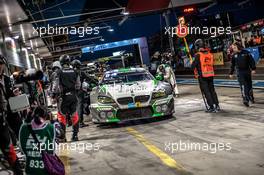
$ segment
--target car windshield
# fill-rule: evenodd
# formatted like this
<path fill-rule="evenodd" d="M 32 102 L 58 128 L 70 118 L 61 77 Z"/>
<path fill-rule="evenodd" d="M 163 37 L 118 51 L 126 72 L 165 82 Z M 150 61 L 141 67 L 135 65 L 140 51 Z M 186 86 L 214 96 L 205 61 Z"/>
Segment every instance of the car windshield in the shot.
<path fill-rule="evenodd" d="M 109 73 L 105 74 L 104 78 L 102 82 L 104 84 L 121 83 L 127 83 L 139 81 L 153 80 L 154 79 L 152 75 L 146 72 L 139 73 L 137 72 L 133 72 L 131 73 Z"/>

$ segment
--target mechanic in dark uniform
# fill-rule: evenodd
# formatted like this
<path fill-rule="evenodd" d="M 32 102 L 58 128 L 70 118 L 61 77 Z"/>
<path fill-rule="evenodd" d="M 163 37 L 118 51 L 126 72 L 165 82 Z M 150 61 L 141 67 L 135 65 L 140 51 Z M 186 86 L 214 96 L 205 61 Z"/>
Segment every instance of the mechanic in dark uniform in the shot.
<path fill-rule="evenodd" d="M 6 121 L 8 110 L 8 99 L 10 95 L 14 96 L 16 94 L 9 88 L 8 84 L 10 83 L 10 78 L 4 75 L 5 64 L 7 64 L 6 60 L 1 54 L 0 56 L 0 147 L 1 151 L 4 155 L 10 166 L 13 170 L 15 175 L 23 175 L 23 172 L 18 160 L 14 146 L 11 138 L 10 131 L 7 120 Z"/>
<path fill-rule="evenodd" d="M 197 39 L 194 44 L 195 48 L 197 52 L 191 66 L 194 71 L 196 72 L 200 87 L 201 91 L 204 95 L 206 99 L 207 105 L 208 103 L 209 108 L 207 108 L 207 112 L 216 112 L 220 110 L 218 98 L 214 87 L 214 81 L 213 83 L 214 77 L 213 56 L 210 52 L 209 49 L 205 48 L 205 45 L 202 39 Z"/>
<path fill-rule="evenodd" d="M 80 127 L 84 127 L 89 125 L 87 124 L 85 124 L 84 121 L 84 111 L 85 105 L 86 103 L 88 107 L 86 109 L 86 114 L 89 115 L 90 113 L 89 109 L 90 101 L 89 91 L 91 91 L 94 86 L 98 85 L 98 81 L 96 81 L 93 77 L 89 76 L 83 71 L 81 69 L 82 64 L 81 63 L 79 60 L 75 59 L 71 63 L 76 72 L 79 74 L 81 83 L 81 87 L 79 91 L 78 92 L 78 100 L 79 104 L 78 105 L 78 109 L 80 120 Z"/>
<path fill-rule="evenodd" d="M 256 74 L 256 65 L 254 60 L 250 53 L 246 50 L 245 51 L 241 43 L 241 42 L 235 42 L 232 46 L 233 51 L 235 52 L 232 58 L 232 61 L 230 73 L 230 78 L 233 78 L 233 74 L 236 68 L 237 74 L 237 76 L 240 86 L 243 99 L 243 102 L 245 106 L 249 107 L 249 104 L 250 100 L 253 104 L 255 102 L 254 100 L 252 82 L 252 74 Z"/>
<path fill-rule="evenodd" d="M 66 123 L 69 126 L 73 125 L 73 128 L 72 141 L 77 141 L 78 139 L 79 125 L 79 119 L 77 109 L 78 100 L 77 99 L 77 91 L 80 89 L 81 85 L 80 81 L 80 77 L 70 65 L 71 64 L 71 60 L 69 56 L 67 55 L 63 55 L 60 57 L 60 61 L 62 68 L 58 73 L 58 77 L 56 82 L 54 86 L 54 89 L 59 89 L 60 91 L 61 96 L 61 101 L 59 105 L 58 119 L 62 125 L 63 130 L 65 131 L 66 129 Z"/>
<path fill-rule="evenodd" d="M 77 92 L 78 102 L 78 113 L 80 120 L 80 127 L 88 126 L 86 124 L 85 126 L 84 120 L 84 116 L 83 118 L 84 112 L 84 99 L 85 93 L 82 88 L 82 85 L 84 81 L 86 78 L 86 77 L 85 73 L 81 71 L 81 67 L 82 65 L 80 61 L 76 59 L 71 62 L 71 63 L 74 69 L 78 74 L 80 76 L 81 86 L 80 90 Z"/>

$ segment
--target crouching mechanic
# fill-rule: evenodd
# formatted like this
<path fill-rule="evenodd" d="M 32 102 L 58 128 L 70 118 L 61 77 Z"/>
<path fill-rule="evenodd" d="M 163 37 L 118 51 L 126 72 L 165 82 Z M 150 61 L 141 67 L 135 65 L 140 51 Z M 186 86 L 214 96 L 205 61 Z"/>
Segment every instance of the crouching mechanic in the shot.
<path fill-rule="evenodd" d="M 179 96 L 179 92 L 178 89 L 175 75 L 172 68 L 171 67 L 169 63 L 164 63 L 166 64 L 162 64 L 158 66 L 157 72 L 157 76 L 163 77 L 161 79 L 167 82 L 172 86 L 174 93 L 173 95 L 177 97 Z"/>
<path fill-rule="evenodd" d="M 78 139 L 79 125 L 79 119 L 77 109 L 78 100 L 77 99 L 77 91 L 80 89 L 81 85 L 80 78 L 77 72 L 76 73 L 72 67 L 70 67 L 71 61 L 70 57 L 67 55 L 63 55 L 60 57 L 60 61 L 62 68 L 62 69 L 58 71 L 58 76 L 57 80 L 54 84 L 53 90 L 55 91 L 55 89 L 59 89 L 60 95 L 60 101 L 58 105 L 58 119 L 61 124 L 65 134 L 66 126 L 67 123 L 69 127 L 73 125 L 73 128 L 72 141 L 77 141 Z M 64 141 L 66 141 L 66 138 L 64 133 Z"/>
<path fill-rule="evenodd" d="M 213 56 L 207 48 L 205 48 L 205 45 L 202 39 L 197 39 L 194 44 L 195 48 L 197 52 L 194 60 L 192 63 L 192 69 L 194 69 L 197 74 L 200 87 L 203 96 L 204 95 L 205 96 L 207 104 L 205 104 L 207 108 L 207 112 L 216 112 L 220 110 L 218 98 L 214 87 L 214 81 L 213 83 L 214 77 Z M 207 106 L 208 104 L 209 108 Z"/>

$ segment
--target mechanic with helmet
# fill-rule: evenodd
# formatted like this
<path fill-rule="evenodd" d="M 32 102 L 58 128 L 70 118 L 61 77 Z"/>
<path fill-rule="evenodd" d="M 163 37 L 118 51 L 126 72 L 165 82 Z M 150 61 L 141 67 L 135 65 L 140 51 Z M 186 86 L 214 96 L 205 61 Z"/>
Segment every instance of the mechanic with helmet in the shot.
<path fill-rule="evenodd" d="M 77 141 L 78 139 L 79 125 L 79 119 L 77 109 L 77 102 L 78 104 L 77 96 L 77 92 L 80 88 L 81 86 L 80 77 L 76 71 L 70 66 L 71 62 L 69 55 L 62 55 L 60 58 L 60 63 L 62 67 L 62 69 L 58 71 L 58 77 L 53 90 L 58 89 L 59 89 L 60 93 L 61 100 L 59 106 L 58 119 L 62 125 L 63 130 L 65 131 L 66 129 L 66 123 L 69 126 L 73 125 L 73 128 L 72 141 Z M 66 141 L 66 137 L 64 135 L 64 141 Z"/>
<path fill-rule="evenodd" d="M 162 60 L 162 64 L 158 66 L 157 72 L 157 76 L 162 78 L 160 79 L 163 80 L 171 84 L 171 85 L 173 89 L 174 93 L 173 95 L 177 97 L 179 96 L 179 92 L 178 89 L 175 75 L 173 70 L 170 65 L 170 60 L 168 56 L 165 56 Z"/>
<path fill-rule="evenodd" d="M 86 110 L 86 114 L 89 115 L 90 111 L 89 112 L 90 99 L 88 91 L 91 91 L 92 88 L 98 84 L 98 80 L 97 82 L 93 77 L 89 76 L 83 71 L 81 69 L 82 64 L 81 63 L 79 60 L 75 59 L 71 63 L 76 72 L 79 74 L 81 83 L 81 87 L 79 91 L 77 96 L 78 98 L 78 111 L 80 119 L 80 127 L 84 127 L 89 125 L 87 124 L 85 124 L 83 114 L 84 116 L 84 110 L 85 106 L 87 106 Z M 86 104 L 88 105 L 85 105 Z"/>
<path fill-rule="evenodd" d="M 17 95 L 17 92 L 13 91 L 12 91 L 10 78 L 8 76 L 4 75 L 5 66 L 7 63 L 6 59 L 1 55 L 0 56 L 0 139 L 0 148 L 5 158 L 8 162 L 10 166 L 13 170 L 15 175 L 22 175 L 23 173 L 21 166 L 20 166 L 18 158 L 12 142 L 9 126 L 7 120 L 7 116 L 9 111 L 8 98 L 12 96 Z"/>
<path fill-rule="evenodd" d="M 207 107 L 207 112 L 216 112 L 220 110 L 218 98 L 214 87 L 214 79 L 215 73 L 214 75 L 213 59 L 213 55 L 211 54 L 209 49 L 205 47 L 205 45 L 202 39 L 197 39 L 194 44 L 196 51 L 195 58 L 191 66 L 192 68 L 197 74 L 198 79 L 202 95 L 204 95 L 206 99 L 205 105 L 207 106 L 208 105 L 210 107 Z"/>
<path fill-rule="evenodd" d="M 82 64 L 79 60 L 75 59 L 71 62 L 71 64 L 74 69 L 78 74 L 80 76 L 81 86 L 80 91 L 79 89 L 77 93 L 78 101 L 78 114 L 80 119 L 79 122 L 80 120 L 79 124 L 80 122 L 80 127 L 84 127 L 88 125 L 85 125 L 84 120 L 83 114 L 84 112 L 84 97 L 85 93 L 83 89 L 83 83 L 87 77 L 84 72 L 81 71 L 81 68 Z"/>

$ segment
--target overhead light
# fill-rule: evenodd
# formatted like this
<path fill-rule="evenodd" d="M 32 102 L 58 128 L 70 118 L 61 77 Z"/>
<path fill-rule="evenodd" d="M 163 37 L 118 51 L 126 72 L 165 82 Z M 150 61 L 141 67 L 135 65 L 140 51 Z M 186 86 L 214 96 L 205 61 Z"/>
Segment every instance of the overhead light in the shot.
<path fill-rule="evenodd" d="M 26 62 L 27 68 L 31 68 L 32 67 L 31 64 L 29 57 L 29 54 L 26 48 L 22 48 L 22 52 L 23 50 L 25 52 Z"/>
<path fill-rule="evenodd" d="M 12 24 L 11 26 L 12 23 L 11 22 L 9 10 L 10 10 L 6 4 L 4 4 L 4 11 L 6 18 L 9 28 L 10 31 L 12 31 Z"/>
<path fill-rule="evenodd" d="M 112 28 L 110 28 L 106 31 L 113 32 L 115 30 Z"/>
<path fill-rule="evenodd" d="M 104 38 L 100 38 L 100 41 L 105 41 L 105 39 Z"/>
<path fill-rule="evenodd" d="M 32 40 L 30 40 L 30 44 L 31 48 L 33 48 L 33 44 Z"/>
<path fill-rule="evenodd" d="M 130 13 L 124 9 L 121 13 L 123 15 L 129 15 Z"/>
<path fill-rule="evenodd" d="M 37 69 L 38 68 L 36 60 L 35 54 L 30 54 L 33 58 L 34 63 L 34 67 Z"/>
<path fill-rule="evenodd" d="M 129 15 L 129 12 L 126 11 L 122 14 L 125 15 Z"/>
<path fill-rule="evenodd" d="M 25 44 L 25 36 L 24 29 L 21 23 L 20 25 L 20 29 L 22 36 L 23 41 Z"/>

